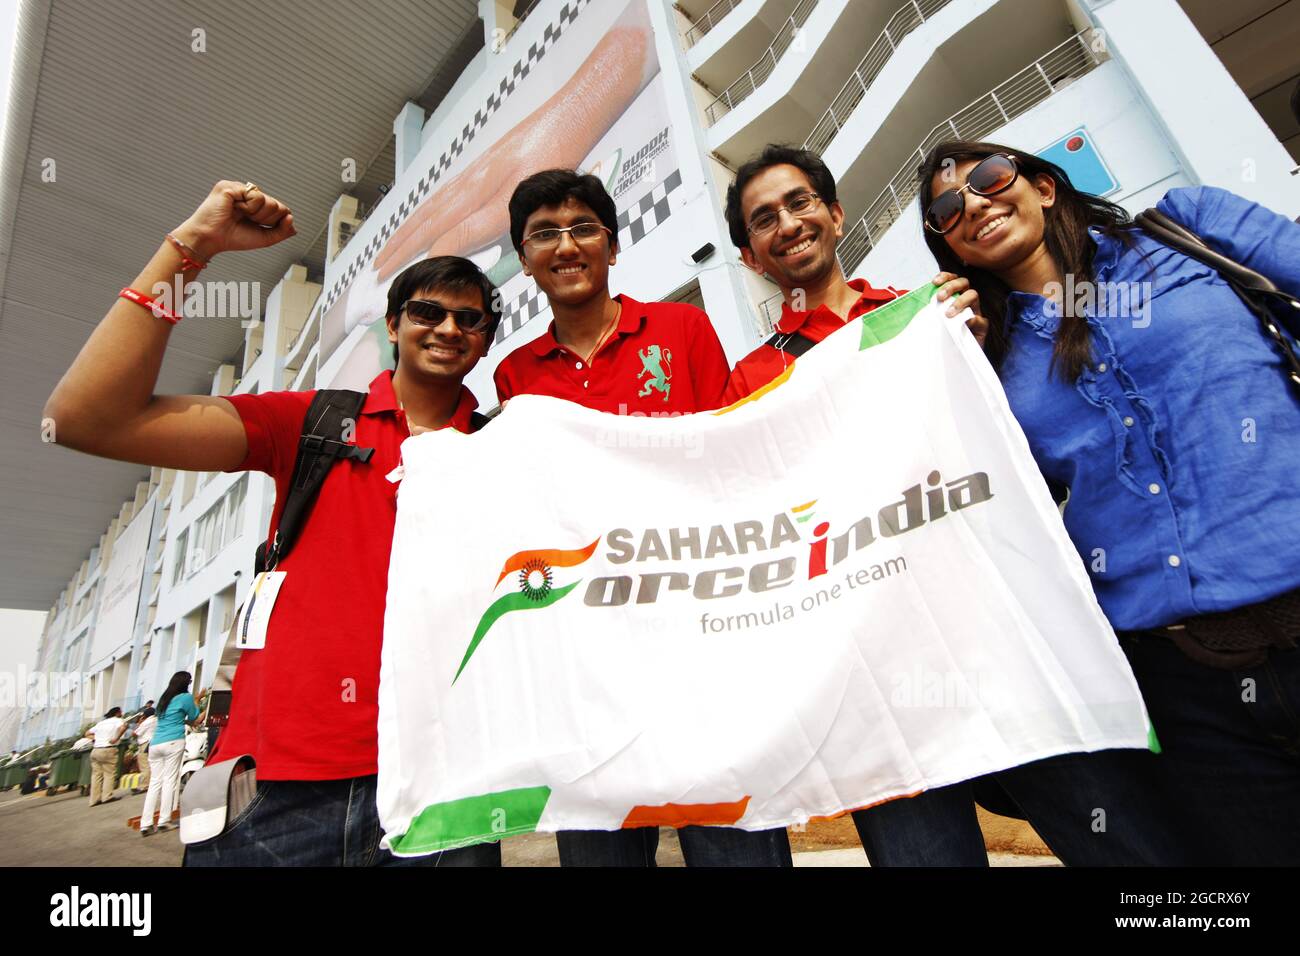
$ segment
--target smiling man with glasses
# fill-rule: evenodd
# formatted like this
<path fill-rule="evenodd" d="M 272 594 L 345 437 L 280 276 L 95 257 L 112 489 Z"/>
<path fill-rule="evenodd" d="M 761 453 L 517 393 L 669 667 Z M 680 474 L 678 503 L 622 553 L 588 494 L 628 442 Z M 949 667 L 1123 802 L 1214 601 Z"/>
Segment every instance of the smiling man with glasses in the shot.
<path fill-rule="evenodd" d="M 723 398 L 728 404 L 745 397 L 778 376 L 795 358 L 850 321 L 903 294 L 892 287 L 874 288 L 864 279 L 846 280 L 836 255 L 837 241 L 842 237 L 845 214 L 838 201 L 835 180 L 821 159 L 809 151 L 781 145 L 768 145 L 759 156 L 742 165 L 727 194 L 725 212 L 731 238 L 747 267 L 776 283 L 785 299 L 774 337 L 737 363 Z M 935 278 L 942 299 L 953 299 L 948 314 L 955 315 L 970 304 L 978 313 L 978 301 L 966 280 L 943 273 Z M 984 320 L 978 316 L 969 323 L 977 337 L 984 333 Z"/>
<path fill-rule="evenodd" d="M 512 240 L 525 271 L 546 295 L 555 320 L 539 337 L 509 354 L 496 369 L 495 382 L 501 402 L 523 392 L 567 399 L 600 411 L 657 416 L 690 413 L 717 408 L 730 369 L 714 328 L 703 311 L 687 303 L 639 302 L 624 293 L 611 297 L 607 280 L 619 253 L 616 206 L 597 177 L 556 168 L 536 173 L 519 183 L 509 201 Z"/>
<path fill-rule="evenodd" d="M 548 298 L 555 320 L 537 339 L 513 351 L 496 370 L 495 380 L 501 402 L 523 392 L 563 398 L 602 412 L 653 416 L 696 413 L 717 408 L 729 372 L 726 357 L 706 313 L 686 303 L 638 302 L 626 294 L 610 297 L 607 278 L 618 254 L 616 206 L 597 177 L 559 169 L 536 173 L 520 183 L 509 201 L 512 240 L 524 267 Z M 785 829 L 751 832 L 729 827 L 685 826 L 677 831 L 687 866 L 791 866 L 789 842 Z M 610 831 L 563 831 L 556 836 L 562 866 L 654 866 L 659 831 L 654 826 Z M 647 677 L 671 682 L 673 662 L 665 661 L 662 674 Z"/>

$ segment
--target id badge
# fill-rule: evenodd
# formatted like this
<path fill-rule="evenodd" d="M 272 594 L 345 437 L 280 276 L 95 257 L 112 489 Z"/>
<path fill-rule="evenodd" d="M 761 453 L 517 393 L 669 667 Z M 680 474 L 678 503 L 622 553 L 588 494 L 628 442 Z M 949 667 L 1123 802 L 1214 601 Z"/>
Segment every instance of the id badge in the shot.
<path fill-rule="evenodd" d="M 235 646 L 242 650 L 261 649 L 265 647 L 267 630 L 272 611 L 286 572 L 270 571 L 257 574 L 248 598 L 242 606 L 235 622 Z"/>

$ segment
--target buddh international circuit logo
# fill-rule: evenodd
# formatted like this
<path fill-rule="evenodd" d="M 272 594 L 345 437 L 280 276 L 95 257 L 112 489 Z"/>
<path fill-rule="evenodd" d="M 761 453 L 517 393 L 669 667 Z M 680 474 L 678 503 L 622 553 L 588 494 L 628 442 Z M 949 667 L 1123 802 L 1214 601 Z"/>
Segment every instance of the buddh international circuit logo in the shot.
<path fill-rule="evenodd" d="M 507 559 L 498 578 L 497 586 L 510 575 L 517 573 L 517 590 L 499 597 L 481 617 L 453 681 L 453 685 L 464 670 L 470 658 L 493 625 L 504 615 L 513 611 L 545 608 L 555 604 L 580 584 L 581 579 L 560 587 L 554 587 L 554 569 L 574 567 L 587 561 L 595 551 L 601 539 L 598 538 L 585 548 L 573 550 L 550 549 L 521 551 Z"/>

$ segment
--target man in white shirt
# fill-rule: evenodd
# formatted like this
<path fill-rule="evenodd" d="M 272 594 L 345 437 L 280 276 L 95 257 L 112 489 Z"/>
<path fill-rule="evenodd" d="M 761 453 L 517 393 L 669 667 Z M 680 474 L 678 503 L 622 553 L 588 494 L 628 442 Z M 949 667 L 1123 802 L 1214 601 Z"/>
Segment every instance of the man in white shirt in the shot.
<path fill-rule="evenodd" d="M 151 700 L 146 705 L 140 715 L 133 732 L 137 745 L 137 760 L 141 775 L 136 787 L 132 788 L 132 793 L 137 794 L 147 791 L 151 777 L 150 763 L 148 757 L 149 744 L 156 726 L 157 718 Z"/>
<path fill-rule="evenodd" d="M 95 741 L 90 756 L 92 765 L 90 799 L 90 806 L 111 802 L 116 799 L 113 794 L 116 789 L 117 775 L 117 745 L 126 730 L 126 722 L 122 719 L 120 707 L 113 707 L 105 715 L 104 719 L 92 727 L 87 734 Z"/>

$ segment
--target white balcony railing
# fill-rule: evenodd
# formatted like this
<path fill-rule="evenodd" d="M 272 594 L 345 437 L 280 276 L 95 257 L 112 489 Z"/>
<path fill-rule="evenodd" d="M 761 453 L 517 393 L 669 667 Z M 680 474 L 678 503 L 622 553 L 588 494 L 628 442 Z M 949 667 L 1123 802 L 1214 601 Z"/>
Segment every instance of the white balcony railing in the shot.
<path fill-rule="evenodd" d="M 922 25 L 938 11 L 949 4 L 952 0 L 911 0 L 898 9 L 890 19 L 806 139 L 803 147 L 821 155 L 855 109 L 879 74 L 891 58 L 899 42 L 906 36 Z"/>
<path fill-rule="evenodd" d="M 711 103 L 704 109 L 709 126 L 716 124 L 719 120 L 747 98 L 770 76 L 776 65 L 796 40 L 802 27 L 817 4 L 817 0 L 800 0 L 790 15 L 778 30 L 771 43 L 759 59 L 739 78 L 730 85 Z"/>
<path fill-rule="evenodd" d="M 1094 49 L 1091 29 L 1071 37 L 995 88 L 934 127 L 841 241 L 837 253 L 845 275 L 850 276 L 887 230 L 903 216 L 906 207 L 919 193 L 918 167 L 930 149 L 942 142 L 953 140 L 980 140 L 1049 97 L 1064 86 L 1091 71 L 1104 60 Z"/>
<path fill-rule="evenodd" d="M 759 324 L 758 329 L 760 337 L 764 339 L 772 334 L 781 317 L 784 298 L 782 293 L 778 292 L 760 302 L 758 307 L 759 317 Z"/>
<path fill-rule="evenodd" d="M 696 20 L 693 26 L 684 36 L 684 49 L 689 49 L 697 43 L 718 24 L 720 20 L 733 10 L 743 0 L 719 0 Z"/>

